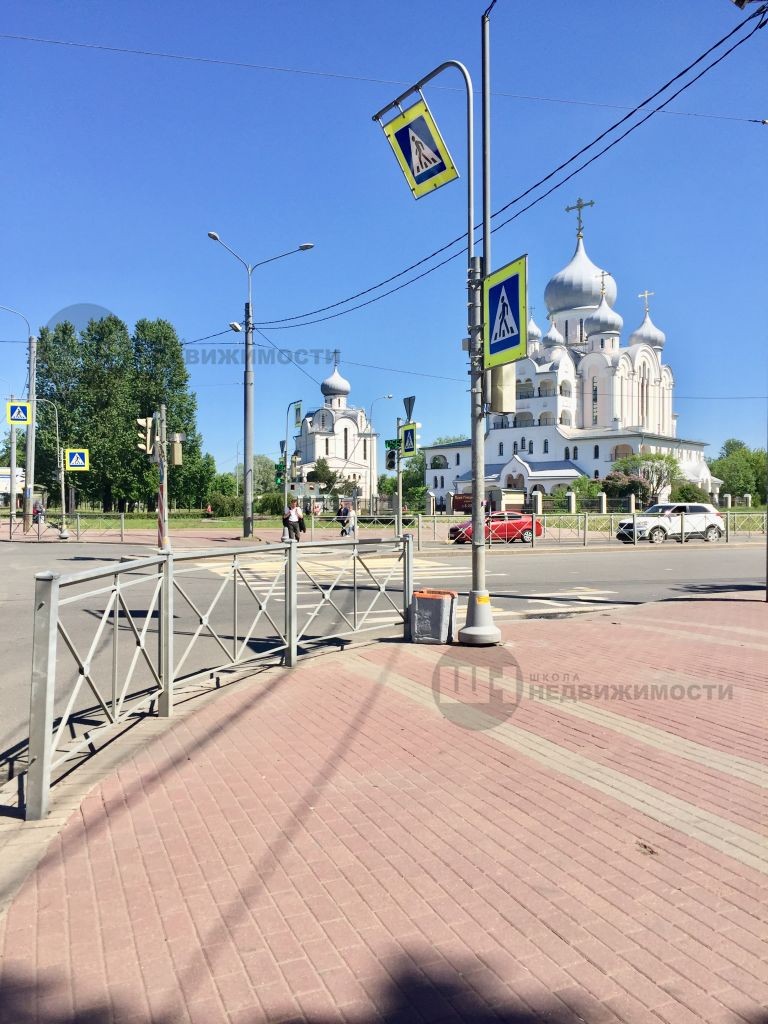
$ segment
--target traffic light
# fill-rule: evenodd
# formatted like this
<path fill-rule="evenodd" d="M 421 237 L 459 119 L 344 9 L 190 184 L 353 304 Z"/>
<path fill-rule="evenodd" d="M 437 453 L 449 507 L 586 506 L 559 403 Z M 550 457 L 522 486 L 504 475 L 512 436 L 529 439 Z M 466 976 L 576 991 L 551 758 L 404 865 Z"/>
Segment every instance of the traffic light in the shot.
<path fill-rule="evenodd" d="M 138 433 L 138 437 L 137 448 L 141 451 L 148 455 L 152 455 L 154 451 L 154 417 L 148 417 L 144 418 L 137 418 L 136 422 L 139 428 Z"/>
<path fill-rule="evenodd" d="M 386 450 L 386 469 L 393 471 L 397 469 L 397 452 L 394 450 Z"/>
<path fill-rule="evenodd" d="M 275 485 L 280 487 L 284 484 L 285 463 L 281 461 L 275 464 Z"/>

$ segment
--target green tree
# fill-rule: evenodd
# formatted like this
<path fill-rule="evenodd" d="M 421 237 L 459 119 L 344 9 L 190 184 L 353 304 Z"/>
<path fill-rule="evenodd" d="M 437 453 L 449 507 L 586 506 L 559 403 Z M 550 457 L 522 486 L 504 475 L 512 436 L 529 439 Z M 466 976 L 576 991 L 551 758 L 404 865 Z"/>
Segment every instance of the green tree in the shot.
<path fill-rule="evenodd" d="M 735 448 L 729 454 L 719 458 L 710 464 L 710 471 L 723 481 L 721 491 L 736 496 L 757 493 L 757 482 L 752 457 L 748 448 Z"/>
<path fill-rule="evenodd" d="M 603 486 L 601 481 L 584 476 L 578 476 L 569 487 L 579 499 L 590 499 L 595 498 L 603 491 Z"/>
<path fill-rule="evenodd" d="M 62 322 L 52 331 L 44 327 L 39 334 L 37 352 L 37 376 L 36 389 L 38 398 L 46 400 L 38 402 L 35 453 L 35 482 L 45 485 L 54 499 L 60 500 L 60 480 L 57 460 L 55 424 L 58 417 L 61 447 L 88 446 L 86 439 L 81 435 L 84 428 L 80 415 L 81 392 L 80 381 L 81 349 L 75 328 L 69 322 Z M 86 472 L 68 476 L 68 483 L 80 489 L 88 483 Z M 17 461 L 19 461 L 19 450 L 17 433 Z"/>
<path fill-rule="evenodd" d="M 262 454 L 258 454 L 253 456 L 253 486 L 254 494 L 260 494 L 274 490 L 275 469 L 274 468 L 275 464 L 273 459 L 266 455 Z"/>
<path fill-rule="evenodd" d="M 378 479 L 378 493 L 381 495 L 393 495 L 397 489 L 397 484 L 396 477 L 383 474 L 381 474 Z"/>
<path fill-rule="evenodd" d="M 224 473 L 216 474 L 211 484 L 211 493 L 215 493 L 227 496 L 235 496 L 238 489 L 235 477 L 233 473 L 226 472 Z"/>
<path fill-rule="evenodd" d="M 337 474 L 331 470 L 326 459 L 321 457 L 316 460 L 315 468 L 307 473 L 307 481 L 310 482 L 325 484 L 325 493 L 328 494 L 338 493 L 341 483 L 338 479 Z"/>
<path fill-rule="evenodd" d="M 622 458 L 615 461 L 612 468 L 612 473 L 616 472 L 631 476 L 640 476 L 648 485 L 651 496 L 657 496 L 666 488 L 672 486 L 682 478 L 678 462 L 674 455 L 662 453 L 643 453 Z"/>
<path fill-rule="evenodd" d="M 670 499 L 676 502 L 702 502 L 709 503 L 710 499 L 710 495 L 701 488 L 689 481 L 685 481 L 675 485 L 672 489 Z"/>
<path fill-rule="evenodd" d="M 433 446 L 450 444 L 452 443 L 469 440 L 468 435 L 464 434 L 459 435 L 443 436 L 436 437 L 433 443 Z"/>
<path fill-rule="evenodd" d="M 406 460 L 403 471 L 403 499 L 411 511 L 423 510 L 425 506 L 425 498 L 427 489 L 425 482 L 426 460 L 424 452 L 421 448 L 416 455 Z"/>

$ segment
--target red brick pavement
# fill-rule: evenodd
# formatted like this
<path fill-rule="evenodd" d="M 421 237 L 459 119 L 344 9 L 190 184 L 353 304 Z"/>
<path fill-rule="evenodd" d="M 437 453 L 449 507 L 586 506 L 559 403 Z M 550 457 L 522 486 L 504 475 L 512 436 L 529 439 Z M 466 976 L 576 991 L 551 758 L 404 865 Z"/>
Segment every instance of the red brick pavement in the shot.
<path fill-rule="evenodd" d="M 768 859 L 766 845 L 766 606 L 757 599 L 673 602 L 561 621 L 526 621 L 503 627 L 508 647 L 491 651 L 384 644 L 302 662 L 296 670 L 265 674 L 180 721 L 92 790 L 17 896 L 1 928 L 0 1020 L 3 1024 L 127 1022 L 393 1021 L 585 1021 L 591 1024 L 755 1023 L 768 1020 Z M 633 688 L 649 684 L 733 686 L 718 697 L 652 698 Z M 503 665 L 490 684 L 514 692 L 515 700 L 496 705 L 482 669 Z M 475 688 L 444 689 L 446 679 L 470 680 L 473 664 Z M 574 701 L 567 685 L 589 687 Z"/>

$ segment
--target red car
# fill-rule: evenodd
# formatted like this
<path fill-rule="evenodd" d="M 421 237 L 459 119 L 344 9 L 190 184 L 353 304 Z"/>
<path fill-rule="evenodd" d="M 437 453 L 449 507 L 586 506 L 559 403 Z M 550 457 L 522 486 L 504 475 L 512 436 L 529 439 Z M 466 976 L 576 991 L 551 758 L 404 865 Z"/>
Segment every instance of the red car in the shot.
<path fill-rule="evenodd" d="M 510 543 L 519 540 L 525 543 L 532 543 L 534 530 L 532 516 L 510 512 L 494 512 L 485 518 L 485 540 Z M 456 543 L 465 543 L 471 540 L 473 531 L 471 519 L 451 527 L 449 531 L 449 539 Z M 541 521 L 537 520 L 535 526 L 536 537 L 540 537 L 543 532 Z"/>

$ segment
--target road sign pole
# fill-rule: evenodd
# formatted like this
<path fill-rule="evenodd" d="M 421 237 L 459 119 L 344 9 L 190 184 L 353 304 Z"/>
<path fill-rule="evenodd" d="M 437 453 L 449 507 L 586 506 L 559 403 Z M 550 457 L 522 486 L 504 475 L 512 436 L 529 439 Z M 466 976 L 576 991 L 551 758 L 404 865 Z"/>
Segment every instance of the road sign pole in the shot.
<path fill-rule="evenodd" d="M 397 494 L 395 531 L 398 538 L 402 535 L 402 523 L 403 515 L 402 511 L 403 499 L 403 485 L 402 476 L 403 466 L 401 429 L 402 421 L 400 417 L 397 418 L 397 435 L 399 443 L 396 451 L 397 457 Z"/>
<path fill-rule="evenodd" d="M 10 428 L 10 508 L 11 536 L 16 517 L 16 505 L 17 501 L 16 488 L 16 429 L 15 424 L 11 421 Z M 11 396 L 11 402 L 13 402 L 13 396 Z"/>
<path fill-rule="evenodd" d="M 167 444 L 166 407 L 163 403 L 160 408 L 160 412 L 156 414 L 157 419 L 156 442 L 157 448 L 156 455 L 158 460 L 159 480 L 157 517 L 158 537 L 158 547 L 160 551 L 167 551 L 171 550 L 168 527 L 168 499 L 167 476 Z"/>
<path fill-rule="evenodd" d="M 249 292 L 248 301 L 245 308 L 246 333 L 245 342 L 244 399 L 244 467 L 243 490 L 243 536 L 247 538 L 252 536 L 253 530 L 253 454 L 254 426 L 254 360 L 251 286 L 251 271 L 248 275 Z"/>
<path fill-rule="evenodd" d="M 23 520 L 23 529 L 25 533 L 31 529 L 32 523 L 32 510 L 34 498 L 35 444 L 36 412 L 36 356 L 37 338 L 30 334 L 29 339 L 29 385 L 28 398 L 30 405 L 30 414 L 26 432 L 25 486 L 24 493 Z"/>

